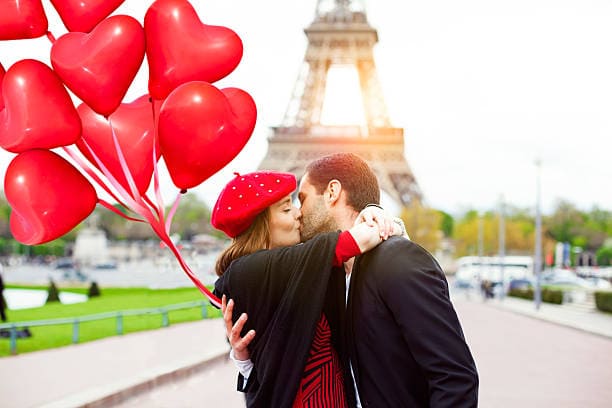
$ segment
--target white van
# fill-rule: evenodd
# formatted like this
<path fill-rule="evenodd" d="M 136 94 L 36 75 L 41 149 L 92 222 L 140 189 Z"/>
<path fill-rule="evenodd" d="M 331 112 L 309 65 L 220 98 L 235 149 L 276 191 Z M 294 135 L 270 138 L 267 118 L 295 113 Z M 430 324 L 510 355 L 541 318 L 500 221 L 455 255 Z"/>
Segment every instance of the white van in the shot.
<path fill-rule="evenodd" d="M 533 275 L 533 257 L 529 256 L 504 256 L 502 265 L 499 257 L 489 257 L 468 256 L 457 259 L 456 283 L 460 286 L 478 287 L 481 281 L 486 280 L 493 282 L 501 282 L 503 273 L 503 280 L 506 283 L 514 279 L 532 279 Z"/>

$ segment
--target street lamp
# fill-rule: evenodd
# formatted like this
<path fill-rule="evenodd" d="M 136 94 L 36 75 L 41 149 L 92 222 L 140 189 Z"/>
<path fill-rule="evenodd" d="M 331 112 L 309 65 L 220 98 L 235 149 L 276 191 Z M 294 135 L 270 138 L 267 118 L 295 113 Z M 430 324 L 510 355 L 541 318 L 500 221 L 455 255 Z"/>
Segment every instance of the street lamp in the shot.
<path fill-rule="evenodd" d="M 478 264 L 479 262 L 478 283 L 482 289 L 483 285 L 483 279 L 484 273 L 483 275 L 484 266 L 483 264 L 484 260 L 483 255 L 484 249 L 483 241 L 484 243 L 484 220 L 483 215 L 479 212 L 478 223 Z M 483 299 L 486 299 L 486 294 L 484 290 L 481 290 L 481 294 L 483 297 Z"/>
<path fill-rule="evenodd" d="M 504 273 L 505 251 L 505 220 L 504 215 L 505 209 L 504 198 L 502 194 L 500 201 L 499 222 L 499 265 L 500 269 L 501 291 L 500 300 L 503 300 L 505 296 Z"/>
<path fill-rule="evenodd" d="M 542 227 L 541 212 L 541 188 L 540 186 L 541 160 L 537 158 L 535 162 L 536 168 L 536 194 L 535 235 L 535 245 L 534 268 L 535 280 L 534 301 L 536 310 L 539 310 L 541 303 L 541 276 L 542 254 L 542 248 L 541 231 Z"/>

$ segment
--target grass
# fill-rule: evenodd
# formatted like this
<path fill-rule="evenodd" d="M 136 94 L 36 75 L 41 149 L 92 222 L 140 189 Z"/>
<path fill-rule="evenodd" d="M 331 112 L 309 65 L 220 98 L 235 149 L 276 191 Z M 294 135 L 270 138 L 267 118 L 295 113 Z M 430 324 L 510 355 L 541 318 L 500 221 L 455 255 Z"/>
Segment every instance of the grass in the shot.
<path fill-rule="evenodd" d="M 205 297 L 195 288 L 161 289 L 157 290 L 142 288 L 101 288 L 101 296 L 83 303 L 67 304 L 53 303 L 36 308 L 16 310 L 7 310 L 8 323 L 83 316 L 107 312 L 152 308 L 193 301 L 206 301 Z M 73 324 L 64 324 L 29 328 L 32 334 L 30 338 L 17 339 L 18 354 L 72 344 L 73 332 Z M 115 317 L 89 322 L 79 323 L 79 343 L 90 341 L 117 335 L 117 321 Z M 158 314 L 123 317 L 123 334 L 140 331 L 162 328 L 162 316 Z M 202 319 L 202 309 L 198 308 L 170 311 L 168 315 L 170 324 L 198 320 Z M 0 338 L 0 356 L 10 355 L 10 339 Z M 87 288 L 74 288 L 64 289 L 60 287 L 60 291 L 87 294 Z M 7 288 L 42 289 L 46 291 L 47 287 L 7 285 Z M 220 316 L 220 312 L 212 306 L 207 306 L 208 316 Z"/>

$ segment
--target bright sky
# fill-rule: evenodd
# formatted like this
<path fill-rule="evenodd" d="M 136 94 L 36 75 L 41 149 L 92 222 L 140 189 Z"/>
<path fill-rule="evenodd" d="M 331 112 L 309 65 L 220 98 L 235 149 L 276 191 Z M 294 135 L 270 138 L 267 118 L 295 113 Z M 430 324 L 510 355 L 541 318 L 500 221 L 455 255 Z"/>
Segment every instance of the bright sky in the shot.
<path fill-rule="evenodd" d="M 377 68 L 393 125 L 405 128 L 407 158 L 430 206 L 457 214 L 468 208 L 494 209 L 502 195 L 507 203 L 523 207 L 534 207 L 536 182 L 535 158 L 542 160 L 541 180 L 543 212 L 550 212 L 556 199 L 567 199 L 586 211 L 594 205 L 612 210 L 612 24 L 612 3 L 608 0 L 516 0 L 512 1 L 466 0 L 395 1 L 389 0 L 366 1 L 369 22 L 378 29 L 380 42 L 375 49 Z M 259 107 L 258 125 L 247 147 L 226 169 L 196 188 L 210 205 L 233 171 L 246 172 L 255 170 L 266 152 L 269 127 L 280 124 L 290 98 L 307 43 L 302 30 L 313 20 L 316 0 L 191 0 L 205 24 L 229 26 L 241 36 L 245 49 L 243 60 L 235 72 L 218 83 L 218 87 L 237 86 L 251 93 Z M 0 60 L 6 69 L 21 58 L 34 58 L 49 63 L 50 42 L 45 38 L 0 43 Z M 145 11 L 152 1 L 127 0 L 115 14 L 128 14 L 143 22 Z M 146 61 L 124 102 L 130 102 L 148 91 Z M 66 31 L 47 1 L 43 0 L 53 33 L 58 38 Z M 12 155 L 3 151 L 0 155 L 0 170 L 3 175 Z"/>

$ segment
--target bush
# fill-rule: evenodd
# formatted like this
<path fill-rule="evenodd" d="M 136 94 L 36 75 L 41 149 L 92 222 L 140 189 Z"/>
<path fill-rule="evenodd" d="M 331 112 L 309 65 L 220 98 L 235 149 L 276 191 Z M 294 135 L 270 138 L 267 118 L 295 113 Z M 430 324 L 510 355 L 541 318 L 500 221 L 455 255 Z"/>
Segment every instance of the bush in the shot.
<path fill-rule="evenodd" d="M 542 290 L 542 301 L 547 303 L 558 304 L 560 304 L 559 305 L 563 303 L 563 291 L 558 289 L 554 289 L 544 288 Z"/>
<path fill-rule="evenodd" d="M 555 304 L 563 304 L 563 291 L 558 289 L 542 288 L 541 294 L 543 302 Z M 534 300 L 534 291 L 531 287 L 527 289 L 513 289 L 508 292 L 508 296 L 521 298 L 530 300 Z"/>
<path fill-rule="evenodd" d="M 93 281 L 92 282 L 88 291 L 88 296 L 89 298 L 96 297 L 100 296 L 101 294 L 100 290 L 97 284 L 97 282 Z"/>
<path fill-rule="evenodd" d="M 509 290 L 508 295 L 508 296 L 521 298 L 533 300 L 534 296 L 534 290 L 530 288 L 526 289 L 520 288 L 516 288 Z"/>
<path fill-rule="evenodd" d="M 54 282 L 51 279 L 50 284 L 48 291 L 48 296 L 46 302 L 47 303 L 54 302 L 58 302 L 60 301 L 59 296 L 59 292 Z"/>
<path fill-rule="evenodd" d="M 602 247 L 597 250 L 596 255 L 598 265 L 606 266 L 607 265 L 612 265 L 612 246 L 604 246 L 606 247 Z"/>
<path fill-rule="evenodd" d="M 612 312 L 612 292 L 608 291 L 595 291 L 595 301 L 597 309 L 606 312 Z"/>

